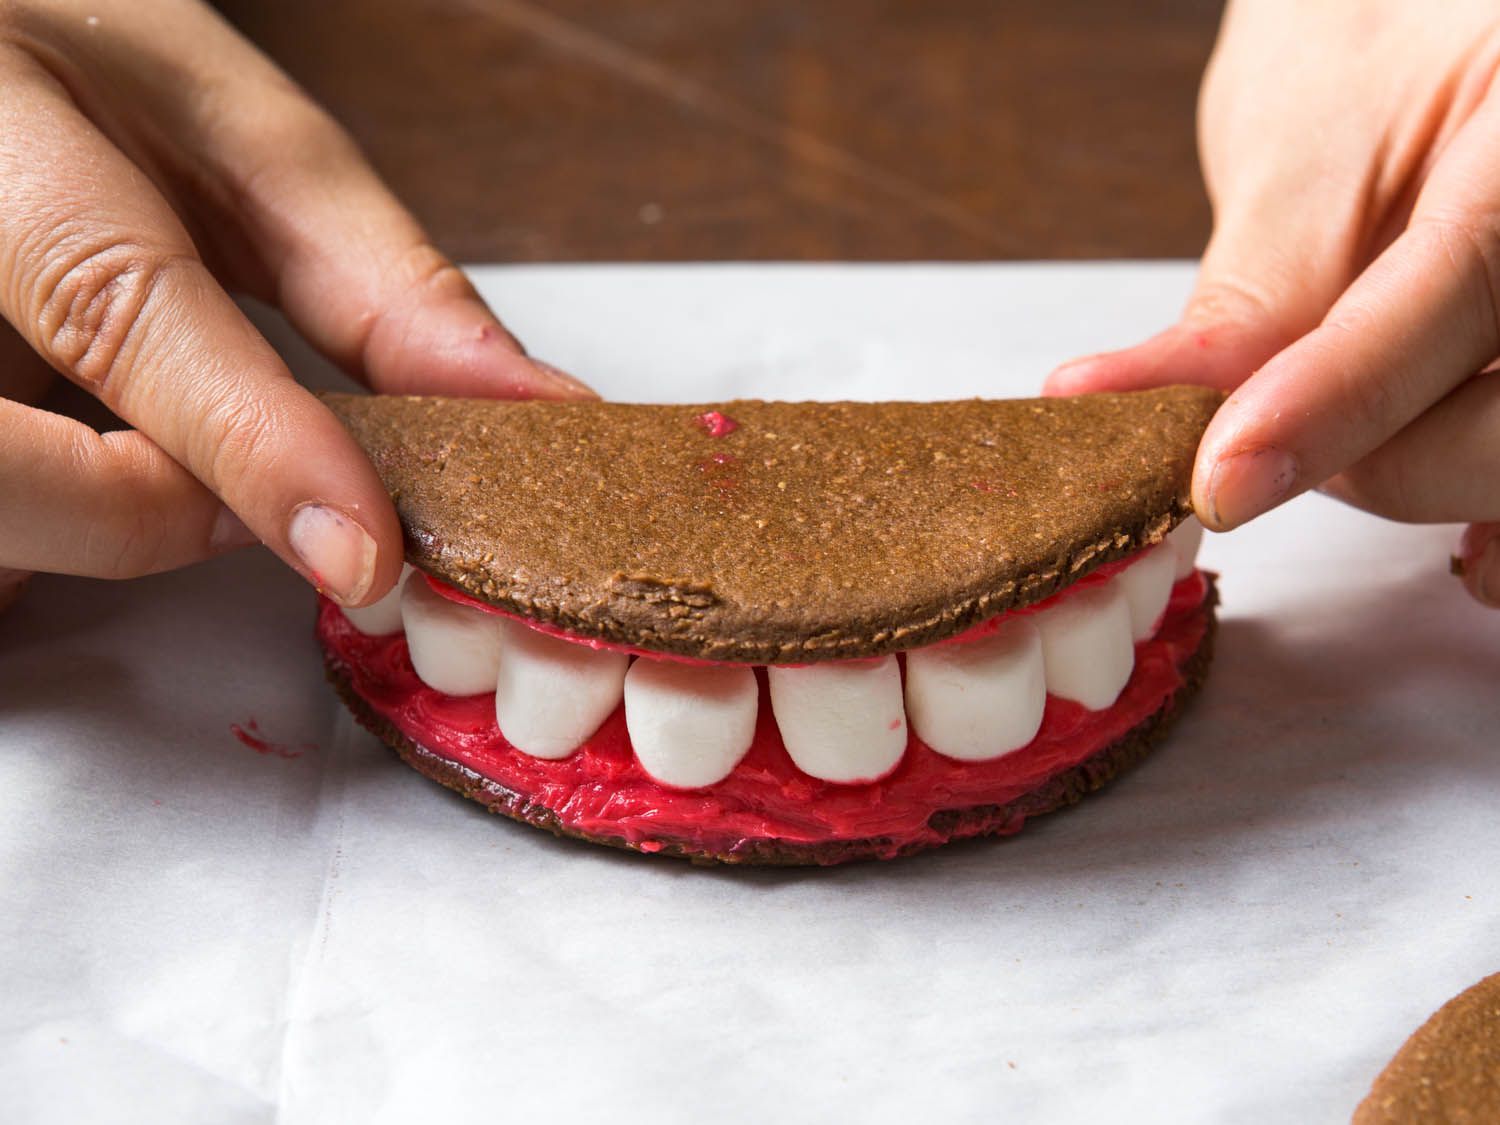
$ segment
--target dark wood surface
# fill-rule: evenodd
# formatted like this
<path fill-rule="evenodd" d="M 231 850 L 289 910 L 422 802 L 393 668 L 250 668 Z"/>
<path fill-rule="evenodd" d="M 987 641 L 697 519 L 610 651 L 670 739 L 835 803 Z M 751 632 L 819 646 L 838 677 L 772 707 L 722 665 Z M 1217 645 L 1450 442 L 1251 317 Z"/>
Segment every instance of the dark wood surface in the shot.
<path fill-rule="evenodd" d="M 376 165 L 450 253 L 464 261 L 763 259 L 949 259 L 1191 256 L 1208 234 L 1208 209 L 1197 171 L 1193 129 L 1194 94 L 1222 6 L 1215 0 L 486 0 L 221 0 L 220 9 L 350 127 Z"/>

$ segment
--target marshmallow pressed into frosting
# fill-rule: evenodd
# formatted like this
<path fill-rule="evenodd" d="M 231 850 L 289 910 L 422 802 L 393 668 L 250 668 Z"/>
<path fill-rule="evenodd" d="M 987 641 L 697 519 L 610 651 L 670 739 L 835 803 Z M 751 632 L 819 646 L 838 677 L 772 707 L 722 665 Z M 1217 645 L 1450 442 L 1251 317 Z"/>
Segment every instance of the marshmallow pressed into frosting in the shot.
<path fill-rule="evenodd" d="M 894 655 L 874 660 L 831 663 L 799 667 L 768 667 L 772 708 L 786 748 L 793 761 L 805 773 L 824 780 L 847 783 L 876 780 L 890 771 L 900 760 L 908 739 L 899 666 Z"/>
<path fill-rule="evenodd" d="M 402 588 L 414 569 L 408 564 L 403 563 L 401 574 L 392 590 L 376 602 L 364 607 L 342 609 L 342 613 L 357 630 L 367 636 L 386 636 L 401 632 L 403 627 L 401 605 Z"/>
<path fill-rule="evenodd" d="M 1164 542 L 1145 550 L 1140 557 L 1114 577 L 1125 593 L 1129 607 L 1133 641 L 1140 642 L 1153 635 L 1170 599 L 1178 560 L 1177 552 L 1170 543 Z"/>
<path fill-rule="evenodd" d="M 994 633 L 975 641 L 933 646 L 908 652 L 906 660 L 906 706 L 913 730 L 929 747 L 948 757 L 968 761 L 990 760 L 1029 744 L 1041 726 L 1046 695 L 1041 635 L 1036 625 L 1026 617 L 1004 621 Z"/>
<path fill-rule="evenodd" d="M 1195 516 L 1189 516 L 1168 534 L 1166 542 L 1171 545 L 1176 554 L 1175 579 L 1180 580 L 1191 574 L 1195 568 L 1197 555 L 1204 531 L 1202 524 Z"/>
<path fill-rule="evenodd" d="M 876 781 L 897 765 L 908 744 L 907 718 L 922 741 L 941 755 L 964 761 L 990 761 L 1031 743 L 1040 727 L 1049 693 L 1098 711 L 1113 705 L 1133 672 L 1134 643 L 1151 637 L 1160 623 L 1175 581 L 1193 572 L 1202 526 L 1191 517 L 1106 583 L 1080 589 L 1047 610 L 1006 620 L 985 638 L 907 651 L 905 687 L 896 657 L 767 669 L 772 707 L 784 746 L 804 773 L 835 783 Z M 443 597 L 407 565 L 395 589 L 371 606 L 342 611 L 356 630 L 370 637 L 405 631 L 412 667 L 425 685 L 449 695 L 495 694 L 497 725 L 511 746 L 536 758 L 564 759 L 586 741 L 623 700 L 631 746 L 644 771 L 663 785 L 686 789 L 713 785 L 731 774 L 754 741 L 760 693 L 753 668 L 737 665 L 696 665 L 601 650 L 558 638 Z"/>
<path fill-rule="evenodd" d="M 501 733 L 512 746 L 537 758 L 556 759 L 567 757 L 592 735 L 621 702 L 629 657 L 623 653 L 606 651 L 548 636 L 521 623 L 503 621 L 505 642 L 495 685 L 497 722 Z"/>
<path fill-rule="evenodd" d="M 694 788 L 712 785 L 729 775 L 751 746 L 756 730 L 759 690 L 754 670 L 747 666 L 726 665 L 708 666 L 637 657 L 624 679 L 624 707 L 630 742 L 643 769 L 658 782 L 678 788 Z"/>
<path fill-rule="evenodd" d="M 421 575 L 415 575 L 402 586 L 401 613 L 411 663 L 418 677 L 432 689 L 452 695 L 470 695 L 494 691 L 500 663 L 503 619 L 478 609 L 455 603 L 437 593 Z"/>
<path fill-rule="evenodd" d="M 1104 584 L 1077 590 L 1060 603 L 1032 616 L 1041 633 L 1047 692 L 1099 711 L 1113 704 L 1129 679 L 1135 663 L 1130 608 L 1125 592 L 1115 578 Z"/>

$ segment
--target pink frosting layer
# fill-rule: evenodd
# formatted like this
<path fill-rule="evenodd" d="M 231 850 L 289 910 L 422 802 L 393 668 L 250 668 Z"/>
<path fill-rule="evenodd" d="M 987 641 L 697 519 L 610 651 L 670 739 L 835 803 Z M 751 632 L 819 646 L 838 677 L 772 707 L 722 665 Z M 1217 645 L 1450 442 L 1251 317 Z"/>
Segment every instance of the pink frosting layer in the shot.
<path fill-rule="evenodd" d="M 684 841 L 708 851 L 729 854 L 749 841 L 772 839 L 800 844 L 885 837 L 891 854 L 914 842 L 941 842 L 927 821 L 935 810 L 1012 802 L 1114 742 L 1161 708 L 1182 683 L 1182 669 L 1201 641 L 1208 622 L 1205 578 L 1195 573 L 1177 583 L 1156 636 L 1137 645 L 1134 673 L 1113 707 L 1097 712 L 1049 695 L 1041 730 L 1029 745 L 990 762 L 960 762 L 941 756 L 912 734 L 899 766 L 877 782 L 849 785 L 824 782 L 802 773 L 787 755 L 772 713 L 764 669 L 757 669 L 761 693 L 757 731 L 751 750 L 727 779 L 704 789 L 685 791 L 662 786 L 647 775 L 631 753 L 622 704 L 572 756 L 554 762 L 531 757 L 510 746 L 497 729 L 492 695 L 452 698 L 425 687 L 413 672 L 403 636 L 367 637 L 352 627 L 333 603 L 323 600 L 316 630 L 327 652 L 348 668 L 354 689 L 373 709 L 414 742 L 552 810 L 566 827 L 592 835 L 622 839 L 646 850 Z"/>

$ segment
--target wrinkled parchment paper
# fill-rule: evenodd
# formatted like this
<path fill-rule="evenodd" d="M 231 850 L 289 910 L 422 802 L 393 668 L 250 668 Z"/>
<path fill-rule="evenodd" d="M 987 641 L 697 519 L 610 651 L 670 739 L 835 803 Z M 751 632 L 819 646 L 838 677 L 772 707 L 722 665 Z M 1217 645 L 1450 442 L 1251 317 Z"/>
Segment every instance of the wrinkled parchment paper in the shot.
<path fill-rule="evenodd" d="M 320 677 L 309 592 L 262 550 L 126 585 L 44 577 L 0 624 L 0 1114 L 4 1122 L 832 1122 L 1344 1121 L 1390 1054 L 1432 1009 L 1500 964 L 1500 616 L 1475 610 L 1445 571 L 1455 529 L 1396 527 L 1311 496 L 1233 536 L 1208 538 L 1202 561 L 1223 573 L 1219 658 L 1202 697 L 1155 757 L 1106 792 L 1003 843 L 957 846 L 898 863 L 796 872 L 704 871 L 566 842 L 490 816 L 413 773 L 349 721 Z M 1192 277 L 1188 264 L 1102 266 L 547 267 L 477 269 L 482 288 L 532 350 L 621 399 L 1028 395 L 1058 360 L 1138 338 L 1170 320 Z M 294 367 L 330 382 L 301 348 L 287 344 Z"/>

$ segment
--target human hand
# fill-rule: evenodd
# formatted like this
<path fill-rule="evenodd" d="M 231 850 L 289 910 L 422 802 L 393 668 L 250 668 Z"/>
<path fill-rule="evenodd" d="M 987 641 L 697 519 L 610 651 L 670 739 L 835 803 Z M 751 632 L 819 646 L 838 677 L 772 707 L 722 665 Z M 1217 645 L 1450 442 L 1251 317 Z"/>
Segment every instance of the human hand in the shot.
<path fill-rule="evenodd" d="M 15 0 L 0 6 L 0 313 L 13 329 L 0 324 L 0 606 L 29 570 L 124 578 L 182 565 L 259 540 L 331 596 L 347 605 L 368 604 L 391 588 L 403 563 L 402 531 L 374 469 L 332 415 L 300 386 L 227 295 L 237 290 L 277 304 L 311 343 L 378 392 L 574 398 L 591 391 L 529 357 L 381 183 L 342 130 L 218 16 L 196 0 Z M 52 378 L 48 365 L 95 395 L 135 430 L 104 433 L 34 406 Z"/>
<path fill-rule="evenodd" d="M 1459 557 L 1467 589 L 1490 606 L 1500 603 L 1500 374 L 1485 372 L 1500 354 L 1500 9 L 1490 0 L 1447 0 L 1439 6 L 1408 0 L 1232 0 L 1204 81 L 1199 108 L 1199 144 L 1215 222 L 1193 294 L 1178 324 L 1137 347 L 1071 362 L 1051 375 L 1049 393 L 1073 393 L 1194 382 L 1235 389 L 1205 434 L 1194 471 L 1193 503 L 1209 528 L 1230 529 L 1313 486 L 1386 517 L 1415 522 L 1467 521 Z"/>

